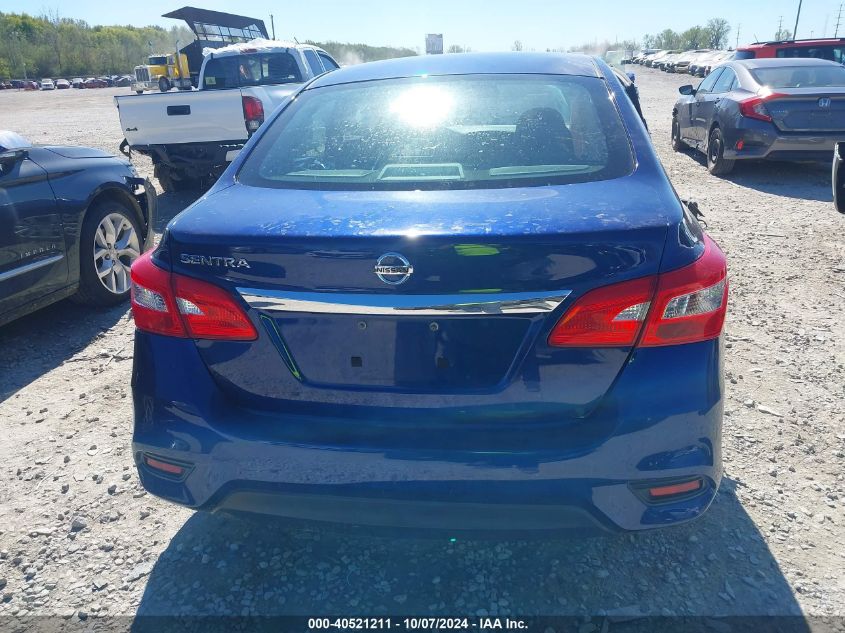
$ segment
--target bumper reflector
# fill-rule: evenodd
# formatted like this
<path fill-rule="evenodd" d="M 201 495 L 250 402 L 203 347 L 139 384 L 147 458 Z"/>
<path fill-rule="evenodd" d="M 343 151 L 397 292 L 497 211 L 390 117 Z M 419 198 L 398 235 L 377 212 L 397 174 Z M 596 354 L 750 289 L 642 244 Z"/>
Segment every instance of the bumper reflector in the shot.
<path fill-rule="evenodd" d="M 652 499 L 665 499 L 668 497 L 686 494 L 701 489 L 703 483 L 701 479 L 696 479 L 691 481 L 662 486 L 649 488 L 649 494 Z"/>
<path fill-rule="evenodd" d="M 181 475 L 186 471 L 183 467 L 173 464 L 161 461 L 158 460 L 149 456 L 144 456 L 145 464 L 151 468 L 165 472 L 174 475 Z"/>

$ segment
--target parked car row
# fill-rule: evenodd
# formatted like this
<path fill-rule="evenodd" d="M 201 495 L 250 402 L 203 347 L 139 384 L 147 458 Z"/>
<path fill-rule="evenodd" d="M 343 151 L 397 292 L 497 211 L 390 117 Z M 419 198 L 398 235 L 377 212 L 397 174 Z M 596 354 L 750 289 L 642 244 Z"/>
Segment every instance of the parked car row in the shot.
<path fill-rule="evenodd" d="M 684 73 L 696 76 L 705 77 L 718 65 L 735 58 L 736 51 L 730 50 L 695 49 L 686 51 L 668 50 L 653 51 L 649 52 L 644 51 L 639 55 L 633 57 L 632 62 L 649 67 L 656 68 L 671 73 Z"/>
<path fill-rule="evenodd" d="M 0 81 L 0 90 L 7 89 L 40 90 L 48 91 L 57 89 L 59 90 L 73 88 L 81 89 L 88 88 L 123 87 L 129 86 L 132 80 L 131 76 L 125 75 L 107 76 L 83 78 L 79 77 L 71 79 L 61 79 L 43 78 L 39 81 L 31 80 L 13 80 L 6 82 Z"/>

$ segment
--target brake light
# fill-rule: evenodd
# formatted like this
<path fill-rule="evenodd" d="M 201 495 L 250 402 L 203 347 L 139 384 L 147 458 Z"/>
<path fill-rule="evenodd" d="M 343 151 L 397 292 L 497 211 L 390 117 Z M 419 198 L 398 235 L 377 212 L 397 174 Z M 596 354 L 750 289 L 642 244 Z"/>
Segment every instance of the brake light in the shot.
<path fill-rule="evenodd" d="M 673 345 L 701 341 L 718 337 L 722 331 L 727 309 L 728 287 L 726 260 L 721 250 L 709 237 L 705 236 L 705 250 L 700 258 L 688 266 L 659 275 L 658 287 L 646 325 L 639 345 L 643 347 Z"/>
<path fill-rule="evenodd" d="M 548 341 L 550 345 L 558 347 L 604 347 L 617 346 L 622 347 L 634 345 L 648 311 L 655 288 L 656 277 L 652 276 L 602 287 L 589 292 L 579 299 L 561 318 L 550 334 Z"/>
<path fill-rule="evenodd" d="M 611 285 L 588 292 L 572 305 L 554 327 L 548 339 L 549 345 L 556 347 L 628 347 L 637 344 L 642 347 L 673 345 L 707 340 L 720 336 L 726 313 L 728 285 L 725 255 L 709 237 L 705 236 L 705 250 L 701 257 L 690 265 L 670 272 Z"/>
<path fill-rule="evenodd" d="M 186 338 L 225 340 L 253 340 L 258 337 L 256 330 L 243 310 L 229 293 L 224 289 L 209 283 L 163 270 L 154 264 L 149 250 L 132 264 L 131 304 L 136 327 L 142 330 L 163 335 Z"/>
<path fill-rule="evenodd" d="M 765 103 L 777 98 L 787 96 L 781 93 L 768 93 L 761 96 L 754 96 L 739 102 L 740 111 L 741 115 L 746 117 L 769 122 L 772 122 L 772 117 L 766 107 Z"/>
<path fill-rule="evenodd" d="M 258 98 L 250 96 L 242 96 L 242 103 L 245 123 L 247 130 L 251 134 L 257 130 L 264 121 L 264 111 L 262 102 Z"/>
<path fill-rule="evenodd" d="M 179 337 L 187 337 L 184 325 L 177 312 L 170 285 L 170 274 L 153 263 L 151 259 L 151 251 L 147 251 L 131 265 L 131 307 L 136 326 L 142 330 L 165 335 Z"/>

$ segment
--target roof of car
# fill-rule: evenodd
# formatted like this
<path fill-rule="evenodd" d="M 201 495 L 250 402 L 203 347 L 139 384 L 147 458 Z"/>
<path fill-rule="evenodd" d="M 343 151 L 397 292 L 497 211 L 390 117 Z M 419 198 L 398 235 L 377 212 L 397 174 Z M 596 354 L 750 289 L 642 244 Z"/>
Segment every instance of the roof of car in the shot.
<path fill-rule="evenodd" d="M 757 49 L 774 46 L 787 46 L 785 47 L 821 45 L 834 43 L 841 43 L 845 42 L 845 38 L 812 38 L 808 39 L 788 40 L 779 40 L 760 42 L 755 42 L 744 46 L 738 47 L 738 50 L 746 50 Z"/>
<path fill-rule="evenodd" d="M 599 72 L 593 57 L 579 54 L 511 52 L 507 53 L 464 53 L 407 57 L 349 66 L 320 76 L 310 87 L 316 87 L 355 82 L 429 75 L 501 74 L 544 74 L 577 75 L 597 77 Z"/>
<path fill-rule="evenodd" d="M 758 59 L 735 60 L 730 63 L 742 66 L 749 69 L 772 67 L 820 66 L 840 65 L 835 62 L 827 60 L 814 58 L 762 58 Z"/>

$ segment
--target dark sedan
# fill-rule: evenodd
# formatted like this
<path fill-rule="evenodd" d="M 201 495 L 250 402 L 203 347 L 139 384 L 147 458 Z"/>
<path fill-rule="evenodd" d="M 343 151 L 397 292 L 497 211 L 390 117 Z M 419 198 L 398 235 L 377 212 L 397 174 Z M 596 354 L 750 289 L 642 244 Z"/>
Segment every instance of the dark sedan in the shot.
<path fill-rule="evenodd" d="M 98 150 L 84 147 L 33 146 L 17 134 L 0 131 L 0 325 L 67 297 L 88 305 L 113 305 L 128 298 L 130 285 L 129 267 L 152 243 L 156 199 L 154 189 L 138 175 L 128 162 Z"/>
<path fill-rule="evenodd" d="M 835 143 L 845 140 L 845 68 L 838 63 L 816 59 L 756 59 L 729 62 L 718 67 L 696 88 L 688 84 L 679 89 L 681 96 L 674 106 L 672 122 L 672 146 L 678 152 L 692 146 L 706 153 L 708 169 L 712 174 L 726 174 L 732 170 L 736 160 L 755 159 L 790 160 L 828 160 Z"/>

